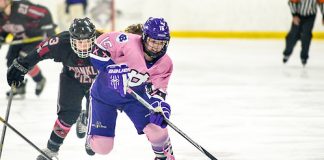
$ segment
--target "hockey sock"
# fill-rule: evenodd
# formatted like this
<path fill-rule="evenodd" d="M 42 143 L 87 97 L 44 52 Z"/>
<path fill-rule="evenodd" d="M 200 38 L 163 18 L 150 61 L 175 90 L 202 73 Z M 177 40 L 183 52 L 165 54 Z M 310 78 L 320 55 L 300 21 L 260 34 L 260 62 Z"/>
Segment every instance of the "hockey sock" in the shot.
<path fill-rule="evenodd" d="M 59 148 L 59 147 L 62 145 L 55 142 L 50 139 L 49 141 L 48 139 L 47 147 L 48 149 L 54 152 L 58 152 Z"/>
<path fill-rule="evenodd" d="M 44 78 L 39 67 L 36 65 L 32 68 L 34 69 L 31 69 L 28 73 L 33 79 L 35 82 L 39 82 L 40 81 Z"/>
<path fill-rule="evenodd" d="M 54 146 L 58 146 L 58 147 L 62 144 L 64 140 L 71 128 L 71 125 L 65 123 L 61 120 L 57 119 L 54 125 L 53 130 L 51 134 L 50 139 L 48 142 L 48 147 L 50 150 L 49 145 L 53 144 Z"/>
<path fill-rule="evenodd" d="M 162 160 L 174 160 L 172 146 L 170 140 L 170 138 L 168 138 L 168 140 L 162 145 L 156 145 L 152 144 L 152 148 L 157 158 L 158 158 Z"/>
<path fill-rule="evenodd" d="M 168 133 L 166 128 L 162 129 L 162 128 L 156 125 L 152 124 L 148 124 L 143 130 L 147 137 L 150 142 L 151 142 L 152 148 L 158 160 L 174 160 L 173 152 L 172 147 Z"/>

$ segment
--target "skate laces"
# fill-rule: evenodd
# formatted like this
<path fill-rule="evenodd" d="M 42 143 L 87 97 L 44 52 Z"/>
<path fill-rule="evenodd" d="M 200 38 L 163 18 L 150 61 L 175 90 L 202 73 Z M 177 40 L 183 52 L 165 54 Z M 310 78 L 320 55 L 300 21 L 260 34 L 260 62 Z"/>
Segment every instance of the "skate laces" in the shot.
<path fill-rule="evenodd" d="M 86 132 L 87 130 L 87 120 L 85 116 L 85 114 L 83 111 L 80 115 L 79 119 L 77 120 L 81 122 L 80 124 L 82 125 L 78 125 L 78 128 L 79 132 Z"/>
<path fill-rule="evenodd" d="M 85 148 L 87 149 L 92 150 L 88 141 L 88 139 L 85 144 Z"/>

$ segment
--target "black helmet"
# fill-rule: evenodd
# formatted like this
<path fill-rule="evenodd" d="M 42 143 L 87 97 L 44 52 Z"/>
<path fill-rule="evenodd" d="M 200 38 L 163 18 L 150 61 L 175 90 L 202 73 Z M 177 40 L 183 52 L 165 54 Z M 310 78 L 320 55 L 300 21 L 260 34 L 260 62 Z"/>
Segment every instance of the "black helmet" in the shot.
<path fill-rule="evenodd" d="M 90 19 L 86 17 L 87 18 L 78 18 L 74 19 L 69 29 L 71 46 L 74 51 L 80 58 L 84 58 L 88 57 L 90 52 L 92 51 L 92 47 L 96 38 L 96 30 L 94 24 L 90 22 Z"/>

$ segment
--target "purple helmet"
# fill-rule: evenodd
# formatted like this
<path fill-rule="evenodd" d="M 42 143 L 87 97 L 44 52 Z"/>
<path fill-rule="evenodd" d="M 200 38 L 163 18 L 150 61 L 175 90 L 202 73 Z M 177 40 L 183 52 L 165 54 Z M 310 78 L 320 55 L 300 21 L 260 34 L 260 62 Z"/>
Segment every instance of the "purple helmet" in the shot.
<path fill-rule="evenodd" d="M 162 57 L 166 52 L 170 38 L 170 34 L 168 25 L 166 21 L 162 18 L 156 18 L 150 17 L 145 23 L 143 27 L 143 40 L 144 50 L 147 55 L 154 59 Z M 160 52 L 156 53 L 151 52 L 146 49 L 145 44 L 146 43 L 148 38 L 154 39 L 157 40 L 161 40 L 166 41 L 165 45 L 164 46 Z"/>

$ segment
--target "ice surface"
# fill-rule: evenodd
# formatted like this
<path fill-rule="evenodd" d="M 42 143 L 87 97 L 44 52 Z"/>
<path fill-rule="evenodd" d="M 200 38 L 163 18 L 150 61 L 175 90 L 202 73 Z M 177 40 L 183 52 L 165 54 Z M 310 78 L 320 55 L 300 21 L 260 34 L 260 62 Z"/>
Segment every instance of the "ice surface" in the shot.
<path fill-rule="evenodd" d="M 172 39 L 168 51 L 174 63 L 174 72 L 170 81 L 168 101 L 172 107 L 171 121 L 190 137 L 220 160 L 324 160 L 324 48 L 323 41 L 313 41 L 310 51 L 310 58 L 306 68 L 302 67 L 299 57 L 300 46 L 299 42 L 292 56 L 286 65 L 282 64 L 282 52 L 284 45 L 284 40 L 242 40 L 214 39 Z M 12 104 L 9 121 L 12 125 L 39 147 L 44 148 L 48 139 L 56 117 L 56 105 L 58 89 L 58 77 L 62 64 L 47 60 L 39 63 L 48 83 L 42 95 L 38 97 L 34 95 L 35 83 L 28 77 L 26 100 L 14 100 Z M 114 150 L 108 155 L 103 156 L 97 155 L 90 157 L 84 152 L 84 139 L 77 139 L 74 126 L 61 148 L 59 156 L 60 160 L 146 160 L 152 160 L 154 156 L 147 141 L 145 136 L 138 136 L 132 124 L 123 112 L 118 118 Z M 2 155 L 2 160 L 35 159 L 39 153 L 13 132 L 8 127 Z M 170 129 L 170 135 L 177 160 L 207 160 L 208 158 L 178 134 Z M 6 65 L 5 56 L 7 47 L 3 46 L 0 56 L 0 71 L 1 75 L 0 94 L 0 115 L 4 118 L 7 105 L 5 93 L 9 88 L 6 82 Z"/>

